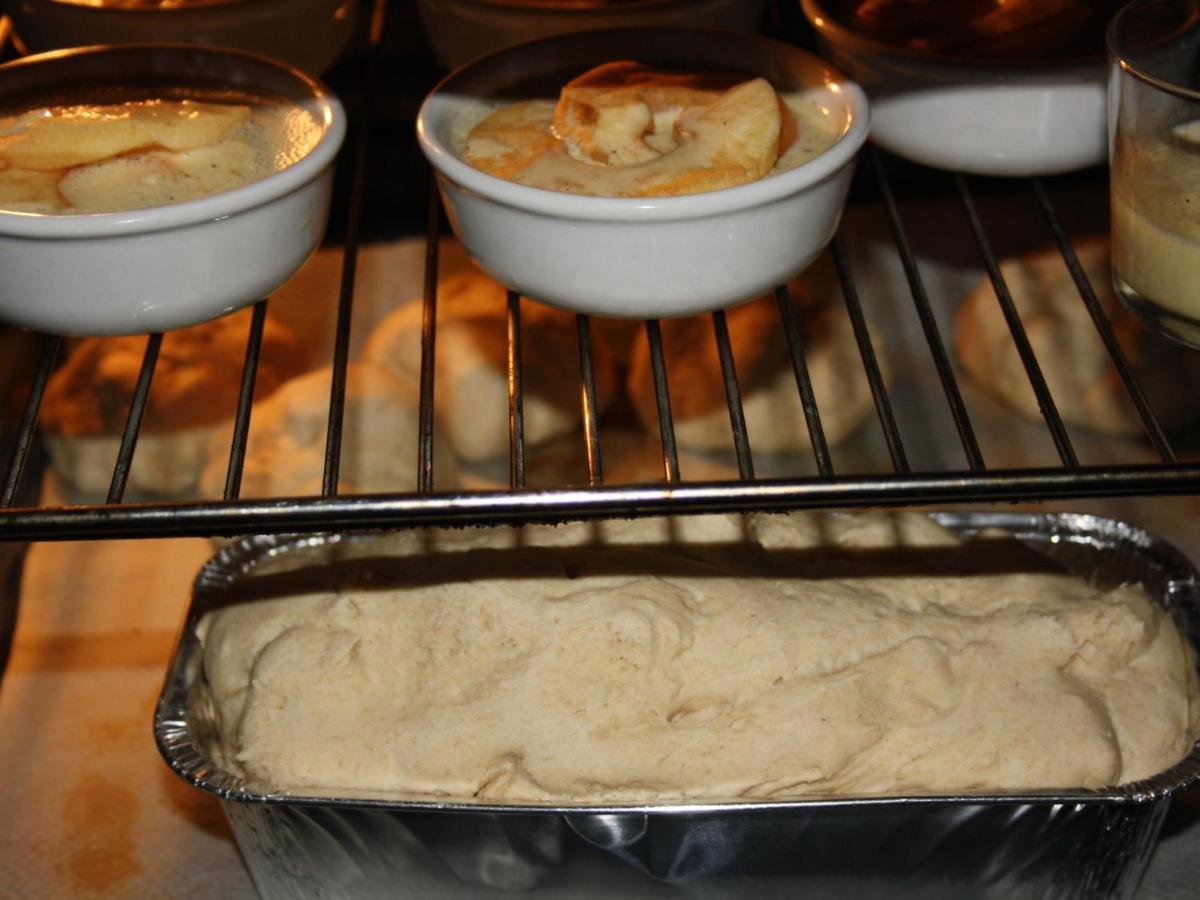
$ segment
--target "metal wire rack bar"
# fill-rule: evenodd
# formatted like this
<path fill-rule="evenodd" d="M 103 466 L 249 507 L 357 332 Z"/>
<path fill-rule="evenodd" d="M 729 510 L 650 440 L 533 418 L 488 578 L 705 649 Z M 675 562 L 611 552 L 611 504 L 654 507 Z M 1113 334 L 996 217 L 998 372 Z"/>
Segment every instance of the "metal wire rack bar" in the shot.
<path fill-rule="evenodd" d="M 964 176 L 956 174 L 954 182 L 983 259 L 997 298 L 1017 350 L 1058 453 L 1064 465 L 1076 468 L 1078 461 L 1060 414 L 1047 385 L 1041 367 L 1033 350 L 1000 267 L 999 262 L 989 242 Z"/>
<path fill-rule="evenodd" d="M 669 395 L 669 390 L 666 367 L 662 344 L 660 323 L 656 320 L 646 320 L 645 326 L 648 339 L 664 463 L 664 474 L 666 482 L 671 483 L 679 481 L 680 474 L 677 448 Z"/>
<path fill-rule="evenodd" d="M 521 299 L 514 291 L 507 291 L 507 374 L 510 438 L 510 487 L 515 490 L 525 487 L 525 456 L 521 336 Z"/>
<path fill-rule="evenodd" d="M 430 193 L 427 232 L 424 279 L 419 393 L 418 489 L 422 494 L 433 491 L 433 446 L 437 296 L 440 243 L 439 239 L 441 204 L 434 188 Z"/>
<path fill-rule="evenodd" d="M 732 431 L 740 478 L 744 480 L 752 480 L 754 476 L 753 460 L 746 428 L 745 417 L 725 312 L 718 310 L 712 314 L 714 333 L 730 417 Z"/>
<path fill-rule="evenodd" d="M 581 401 L 585 446 L 589 486 L 603 485 L 603 469 L 599 435 L 596 392 L 591 338 L 590 319 L 587 315 L 578 315 L 576 321 L 581 383 Z"/>
<path fill-rule="evenodd" d="M 123 434 L 107 498 L 108 504 L 119 504 L 122 500 L 127 483 L 129 472 L 136 446 L 163 337 L 162 333 L 155 333 L 148 336 L 146 348 Z"/>
<path fill-rule="evenodd" d="M 255 305 L 252 317 L 236 413 L 224 494 L 225 500 L 234 500 L 239 496 L 248 436 L 264 326 L 268 301 L 264 299 Z"/>
<path fill-rule="evenodd" d="M 909 472 L 910 468 L 897 425 L 893 408 L 887 390 L 853 277 L 841 248 L 840 240 L 836 236 L 831 245 L 831 255 L 838 273 L 844 300 L 858 347 L 894 470 L 899 473 Z"/>
<path fill-rule="evenodd" d="M 28 458 L 29 451 L 32 444 L 35 425 L 49 377 L 59 353 L 62 339 L 58 336 L 48 335 L 43 337 L 40 359 L 21 419 L 6 475 L 0 507 L 7 509 L 13 505 Z"/>
<path fill-rule="evenodd" d="M 823 479 L 763 480 L 752 482 L 693 483 L 421 495 L 340 496 L 333 498 L 286 498 L 229 502 L 108 505 L 13 510 L 0 516 L 0 540 L 40 541 L 282 533 L 490 523 L 550 522 L 599 517 L 627 518 L 644 515 L 798 509 L 908 506 L 971 502 L 1011 502 L 1030 498 L 1061 499 L 1172 495 L 1200 483 L 1200 465 L 1161 466 L 1145 466 L 1020 469 Z"/>
<path fill-rule="evenodd" d="M 1126 357 L 1069 240 L 1041 179 L 1036 177 L 1032 182 L 1038 203 L 1066 265 L 1112 362 L 1147 431 L 1148 436 L 1165 463 L 1174 463 L 1178 460 L 1140 385 L 1137 381 Z"/>
<path fill-rule="evenodd" d="M 967 464 L 973 471 L 986 468 L 983 457 L 960 390 L 956 380 L 921 276 L 900 213 L 891 185 L 878 155 L 872 151 L 866 151 L 872 167 L 910 289 L 912 299 L 965 453 Z"/>
<path fill-rule="evenodd" d="M 800 396 L 811 443 L 819 473 L 826 478 L 833 477 L 834 471 L 827 441 L 825 437 L 805 356 L 804 342 L 787 287 L 778 287 L 775 294 Z"/>

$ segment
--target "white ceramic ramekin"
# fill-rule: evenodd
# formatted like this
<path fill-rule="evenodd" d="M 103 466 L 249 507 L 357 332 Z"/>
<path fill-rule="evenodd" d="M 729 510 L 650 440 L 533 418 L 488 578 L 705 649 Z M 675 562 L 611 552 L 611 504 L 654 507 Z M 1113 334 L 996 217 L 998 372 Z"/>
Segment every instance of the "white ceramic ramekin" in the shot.
<path fill-rule="evenodd" d="M 751 32 L 758 30 L 764 5 L 763 0 L 623 0 L 617 4 L 579 0 L 556 3 L 549 0 L 418 0 L 418 7 L 425 30 L 438 61 L 447 68 L 454 68 L 489 52 L 527 41 L 558 34 L 597 29 L 656 26 L 712 27 Z"/>
<path fill-rule="evenodd" d="M 824 0 L 800 0 L 805 13 L 816 30 L 824 53 L 864 86 L 872 102 L 872 142 L 906 159 L 944 169 L 989 176 L 1023 176 L 1059 174 L 1103 163 L 1107 154 L 1106 119 L 1106 72 L 1102 47 L 1093 60 L 1058 63 L 1012 63 L 942 59 L 899 49 L 857 34 L 841 25 L 827 12 Z"/>
<path fill-rule="evenodd" d="M 12 0 L 7 9 L 12 19 L 17 42 L 24 51 L 32 53 L 71 47 L 139 43 L 182 43 L 221 47 L 265 54 L 317 75 L 333 64 L 344 51 L 353 34 L 359 0 L 204 0 L 173 6 L 99 4 L 82 0 Z"/>
<path fill-rule="evenodd" d="M 532 298 L 575 311 L 625 317 L 677 316 L 713 309 L 758 296 L 804 270 L 828 243 L 836 228 L 853 171 L 853 161 L 869 130 L 868 102 L 860 89 L 818 58 L 794 47 L 750 35 L 675 29 L 634 29 L 564 35 L 526 44 L 482 58 L 450 75 L 427 98 L 418 117 L 419 142 L 434 167 L 451 224 L 470 255 L 499 282 Z M 779 87 L 807 89 L 846 129 L 834 145 L 810 162 L 753 183 L 695 195 L 636 199 L 581 196 L 523 186 L 483 173 L 461 160 L 454 150 L 455 133 L 461 133 L 463 116 L 478 117 L 481 101 L 499 96 L 519 97 L 523 86 L 540 83 L 543 92 L 592 66 L 615 59 L 632 59 L 675 68 L 725 68 L 764 76 Z"/>
<path fill-rule="evenodd" d="M 263 298 L 289 278 L 319 245 L 327 222 L 332 180 L 332 164 L 346 132 L 345 114 L 338 100 L 323 86 L 302 73 L 262 57 L 201 48 L 141 46 L 74 50 L 31 57 L 0 67 L 0 104 L 49 92 L 67 98 L 72 88 L 141 85 L 200 86 L 266 90 L 305 106 L 325 130 L 313 150 L 296 163 L 263 180 L 211 196 L 155 208 L 90 215 L 43 215 L 0 211 L 0 322 L 62 334 L 113 335 L 162 331 L 214 318 Z"/>

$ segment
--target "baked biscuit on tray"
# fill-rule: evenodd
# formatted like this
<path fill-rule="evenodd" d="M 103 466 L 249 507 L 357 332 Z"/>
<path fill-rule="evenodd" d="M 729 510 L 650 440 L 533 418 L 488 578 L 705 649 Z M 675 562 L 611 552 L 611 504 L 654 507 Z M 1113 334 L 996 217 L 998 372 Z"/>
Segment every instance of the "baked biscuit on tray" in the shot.
<path fill-rule="evenodd" d="M 765 454 L 811 453 L 811 444 L 776 297 L 769 295 L 728 310 L 726 315 L 751 450 Z M 834 445 L 850 436 L 872 414 L 873 401 L 849 318 L 836 304 L 837 286 L 825 259 L 788 286 L 805 344 L 807 363 L 825 436 Z M 676 440 L 681 446 L 696 450 L 727 450 L 733 447 L 731 422 L 712 320 L 708 315 L 660 322 Z M 638 417 L 646 429 L 657 432 L 658 417 L 648 339 L 643 332 L 635 345 L 627 387 Z M 880 341 L 873 342 L 885 374 L 889 368 Z"/>
<path fill-rule="evenodd" d="M 1001 262 L 1001 270 L 1059 413 L 1064 420 L 1113 437 L 1143 434 L 1143 424 L 1097 332 L 1075 284 L 1057 248 L 1051 247 Z M 1076 242 L 1076 253 L 1139 383 L 1143 386 L 1159 421 L 1168 430 L 1177 429 L 1195 419 L 1198 409 L 1191 394 L 1178 386 L 1200 380 L 1200 355 L 1146 330 L 1118 301 L 1111 286 L 1109 241 L 1105 238 L 1089 237 Z M 958 360 L 976 385 L 1023 417 L 1038 422 L 1043 421 L 1035 396 L 989 280 L 985 277 L 960 306 L 955 320 L 954 341 Z"/>
<path fill-rule="evenodd" d="M 434 400 L 437 416 L 452 446 L 463 460 L 479 461 L 507 455 L 509 447 L 507 360 L 507 293 L 503 286 L 474 270 L 449 275 L 439 286 Z M 525 442 L 534 447 L 578 427 L 582 417 L 577 329 L 574 315 L 531 302 L 521 303 L 522 386 Z M 415 301 L 398 308 L 373 330 L 362 357 L 415 386 L 420 376 L 423 305 Z M 613 357 L 601 341 L 592 340 L 597 408 L 602 412 L 614 398 L 616 384 Z"/>
<path fill-rule="evenodd" d="M 339 493 L 374 493 L 411 491 L 416 489 L 418 432 L 418 402 L 415 387 L 370 364 L 353 362 L 348 366 L 342 432 Z M 332 371 L 328 366 L 290 380 L 268 400 L 254 406 L 242 478 L 241 495 L 245 497 L 296 496 L 321 494 L 324 466 Z M 227 428 L 212 439 L 200 491 L 206 497 L 217 498 L 223 495 L 229 458 L 230 434 Z M 434 435 L 434 477 L 437 488 L 451 488 L 457 485 L 457 466 L 445 440 Z"/>
<path fill-rule="evenodd" d="M 192 327 L 167 333 L 163 338 L 127 487 L 129 493 L 160 497 L 185 495 L 194 489 L 208 455 L 210 437 L 232 419 L 237 406 L 251 313 L 247 310 Z M 112 338 L 85 338 L 73 344 L 64 365 L 55 372 L 48 383 L 40 418 L 40 432 L 55 470 L 71 490 L 92 499 L 107 493 L 146 346 L 144 335 Z M 287 379 L 307 368 L 307 352 L 289 328 L 270 315 L 265 320 L 255 393 L 258 400 L 266 398 Z"/>

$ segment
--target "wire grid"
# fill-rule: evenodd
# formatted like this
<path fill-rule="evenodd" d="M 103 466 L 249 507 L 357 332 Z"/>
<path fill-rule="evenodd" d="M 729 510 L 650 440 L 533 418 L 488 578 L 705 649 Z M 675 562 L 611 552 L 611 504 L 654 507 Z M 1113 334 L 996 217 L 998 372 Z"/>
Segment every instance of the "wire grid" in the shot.
<path fill-rule="evenodd" d="M 587 465 L 588 486 L 527 490 L 523 403 L 521 298 L 509 291 L 506 307 L 510 482 L 508 491 L 436 492 L 433 460 L 437 294 L 442 208 L 436 192 L 431 193 L 427 214 L 416 492 L 381 495 L 339 495 L 338 486 L 351 320 L 366 189 L 366 157 L 372 129 L 370 115 L 361 115 L 352 132 L 349 198 L 334 344 L 322 496 L 239 500 L 241 476 L 252 419 L 252 402 L 268 300 L 257 302 L 249 329 L 223 500 L 208 502 L 125 504 L 123 499 L 163 335 L 149 336 L 105 504 L 14 509 L 32 446 L 42 397 L 63 341 L 45 334 L 27 401 L 8 457 L 0 503 L 0 540 L 42 540 L 296 532 L 444 524 L 480 524 L 646 514 L 768 509 L 913 505 L 1200 493 L 1200 466 L 1180 463 L 1117 341 L 1040 178 L 1031 181 L 1036 200 L 1095 327 L 1161 461 L 1152 465 L 1081 466 L 1004 278 L 966 178 L 954 175 L 953 182 L 1059 459 L 1060 466 L 1001 470 L 988 469 L 947 353 L 885 165 L 875 153 L 867 150 L 867 168 L 877 185 L 919 322 L 968 466 L 962 471 L 912 471 L 841 236 L 831 246 L 842 294 L 894 472 L 885 476 L 836 473 L 806 363 L 804 324 L 785 286 L 774 292 L 817 469 L 813 478 L 757 479 L 725 312 L 710 314 L 740 480 L 728 482 L 682 482 L 660 326 L 657 320 L 645 321 L 657 410 L 663 477 L 659 484 L 611 485 L 605 482 L 590 318 L 577 316 L 581 437 Z M 378 66 L 384 4 L 379 3 L 371 23 L 371 45 L 364 90 L 371 93 Z"/>

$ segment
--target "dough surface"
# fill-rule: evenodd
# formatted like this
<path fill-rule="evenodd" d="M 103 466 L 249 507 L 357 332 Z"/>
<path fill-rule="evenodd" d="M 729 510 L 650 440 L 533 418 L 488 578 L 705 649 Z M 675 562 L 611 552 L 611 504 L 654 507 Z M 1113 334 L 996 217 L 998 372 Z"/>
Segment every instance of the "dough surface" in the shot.
<path fill-rule="evenodd" d="M 989 535 L 964 543 L 917 514 L 793 515 L 665 520 L 399 535 L 392 555 L 366 563 L 341 558 L 341 576 L 323 584 L 310 568 L 299 582 L 308 592 L 228 605 L 200 623 L 206 684 L 193 704 L 215 722 L 217 760 L 262 787 L 299 792 L 358 791 L 509 802 L 721 800 L 1110 785 L 1151 776 L 1180 760 L 1193 745 L 1200 709 L 1190 652 L 1169 618 L 1136 585 L 1104 590 L 1058 570 L 1011 538 Z M 422 553 L 418 569 L 403 559 L 407 553 Z"/>
<path fill-rule="evenodd" d="M 1103 344 L 1056 246 L 1002 262 L 1000 267 L 1059 412 L 1065 421 L 1105 434 L 1117 436 L 1143 435 L 1145 429 Z M 1127 358 L 1164 430 L 1175 430 L 1195 419 L 1200 411 L 1189 391 L 1179 388 L 1200 378 L 1200 354 L 1148 332 L 1122 305 L 1112 290 L 1108 239 L 1093 237 L 1076 242 L 1076 253 Z M 978 386 L 1027 419 L 1040 423 L 1044 421 L 990 282 L 986 277 L 960 306 L 955 322 L 955 347 L 959 362 Z"/>

